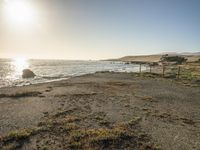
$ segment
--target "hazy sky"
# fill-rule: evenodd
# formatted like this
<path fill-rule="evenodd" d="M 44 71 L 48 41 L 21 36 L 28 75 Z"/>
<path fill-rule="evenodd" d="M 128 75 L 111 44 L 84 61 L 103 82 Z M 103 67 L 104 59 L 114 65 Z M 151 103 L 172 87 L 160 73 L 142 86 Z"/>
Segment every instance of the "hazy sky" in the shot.
<path fill-rule="evenodd" d="M 82 59 L 99 59 L 119 57 L 127 55 L 151 54 L 174 51 L 179 52 L 191 52 L 200 51 L 200 0 L 0 0 L 0 57 L 17 57 L 46 58 Z"/>

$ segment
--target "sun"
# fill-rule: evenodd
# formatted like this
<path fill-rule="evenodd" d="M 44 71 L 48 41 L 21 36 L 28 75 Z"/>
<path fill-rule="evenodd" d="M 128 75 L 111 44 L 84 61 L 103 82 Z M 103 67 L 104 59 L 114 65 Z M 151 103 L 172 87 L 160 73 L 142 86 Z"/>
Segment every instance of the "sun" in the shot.
<path fill-rule="evenodd" d="M 14 25 L 17 26 L 28 26 L 32 25 L 34 21 L 36 16 L 35 15 L 35 11 L 33 7 L 30 2 L 31 1 L 19 0 L 6 0 L 5 3 L 4 7 L 4 11 L 6 16 L 6 18 L 9 22 L 9 23 Z"/>

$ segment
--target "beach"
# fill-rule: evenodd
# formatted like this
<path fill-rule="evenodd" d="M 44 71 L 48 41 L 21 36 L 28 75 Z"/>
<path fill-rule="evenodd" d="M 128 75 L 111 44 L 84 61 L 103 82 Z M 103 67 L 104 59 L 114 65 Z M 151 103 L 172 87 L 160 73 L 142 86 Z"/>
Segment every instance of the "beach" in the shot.
<path fill-rule="evenodd" d="M 19 87 L 9 87 L 1 88 L 0 93 L 0 147 L 4 148 L 33 149 L 107 149 L 113 149 L 117 148 L 124 149 L 158 149 L 185 150 L 192 149 L 197 150 L 200 146 L 200 103 L 199 99 L 200 95 L 200 88 L 189 84 L 185 85 L 175 80 L 149 76 L 141 76 L 136 73 L 97 72 L 93 74 L 89 74 L 60 81 L 51 82 Z"/>
<path fill-rule="evenodd" d="M 115 0 L 56 0 L 0 0 L 0 137 L 0 150 L 200 150 L 200 29 L 200 0 L 167 0 L 129 0 L 125 1 Z"/>

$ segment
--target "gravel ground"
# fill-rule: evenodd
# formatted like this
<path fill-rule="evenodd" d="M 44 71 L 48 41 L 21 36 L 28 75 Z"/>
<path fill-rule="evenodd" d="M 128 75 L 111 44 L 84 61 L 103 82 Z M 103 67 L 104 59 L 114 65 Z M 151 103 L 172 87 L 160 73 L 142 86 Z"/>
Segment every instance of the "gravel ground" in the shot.
<path fill-rule="evenodd" d="M 42 84 L 27 86 L 23 87 L 7 88 L 0 89 L 0 135 L 5 136 L 11 131 L 24 128 L 32 128 L 45 119 L 46 116 L 51 116 L 60 112 L 65 112 L 71 110 L 70 114 L 82 117 L 84 116 L 84 120 L 80 123 L 82 127 L 89 128 L 99 128 L 104 126 L 94 119 L 102 116 L 104 122 L 106 121 L 110 126 L 117 123 L 126 122 L 134 118 L 141 118 L 138 124 L 140 130 L 144 132 L 151 139 L 147 142 L 150 142 L 162 149 L 167 150 L 200 150 L 200 88 L 198 87 L 185 86 L 173 80 L 159 78 L 139 77 L 131 73 L 106 73 L 99 73 L 77 77 L 68 80 Z M 40 136 L 36 136 L 30 137 L 29 142 L 25 142 L 20 149 L 37 149 L 37 144 L 34 142 L 38 140 L 43 141 L 47 135 Z M 55 147 L 56 143 L 53 149 L 65 149 L 61 142 L 61 146 Z M 53 147 L 50 143 L 49 147 Z"/>

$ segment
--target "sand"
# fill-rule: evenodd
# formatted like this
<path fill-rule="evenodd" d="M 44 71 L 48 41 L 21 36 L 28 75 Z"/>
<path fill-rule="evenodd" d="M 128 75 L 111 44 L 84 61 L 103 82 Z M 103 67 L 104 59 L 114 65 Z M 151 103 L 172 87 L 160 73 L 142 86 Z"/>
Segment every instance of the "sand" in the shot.
<path fill-rule="evenodd" d="M 153 149 L 176 150 L 198 150 L 200 147 L 200 87 L 185 86 L 177 81 L 159 78 L 141 77 L 131 73 L 113 73 L 105 72 L 103 73 L 98 73 L 76 77 L 67 80 L 21 87 L 4 88 L 0 89 L 0 134 L 3 138 L 0 138 L 0 147 L 4 148 L 35 149 L 90 149 L 91 147 L 94 149 L 123 149 L 127 148 L 134 149 Z M 31 129 L 39 126 L 45 127 L 46 130 L 22 138 L 23 142 L 13 137 L 9 140 L 1 140 L 14 130 Z M 115 134 L 120 128 L 120 136 Z M 98 137 L 101 132 L 101 141 Z M 79 131 L 78 138 L 76 132 Z M 87 142 L 82 140 L 87 138 Z M 89 132 L 92 136 L 88 137 Z"/>

